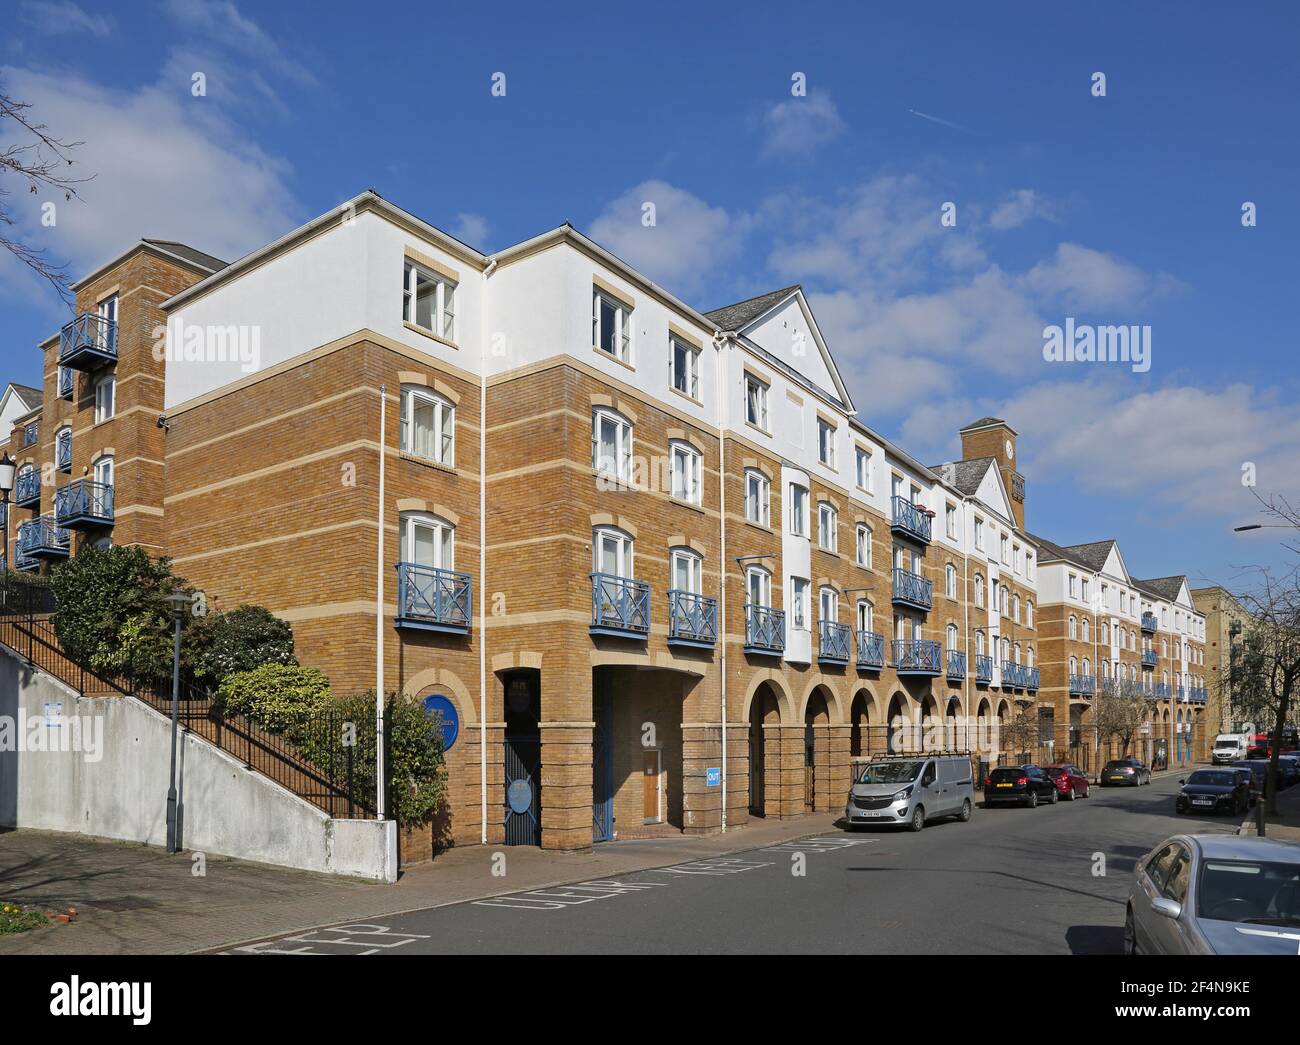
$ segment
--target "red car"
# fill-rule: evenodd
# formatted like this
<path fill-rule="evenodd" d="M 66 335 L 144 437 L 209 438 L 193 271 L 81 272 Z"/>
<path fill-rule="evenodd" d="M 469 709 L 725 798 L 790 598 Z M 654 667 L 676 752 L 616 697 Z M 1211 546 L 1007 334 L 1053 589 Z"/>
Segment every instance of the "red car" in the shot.
<path fill-rule="evenodd" d="M 1061 764 L 1045 767 L 1044 771 L 1048 774 L 1055 786 L 1061 798 L 1069 800 L 1089 797 L 1089 781 L 1086 775 L 1078 768 L 1069 764 Z"/>

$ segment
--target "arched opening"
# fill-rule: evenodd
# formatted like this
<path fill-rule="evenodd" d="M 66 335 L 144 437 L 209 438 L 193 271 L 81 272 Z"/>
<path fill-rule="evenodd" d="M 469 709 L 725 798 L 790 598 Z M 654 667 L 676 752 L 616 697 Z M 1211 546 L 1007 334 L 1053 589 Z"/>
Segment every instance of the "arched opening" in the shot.
<path fill-rule="evenodd" d="M 961 705 L 959 699 L 954 696 L 949 699 L 945 710 L 944 719 L 943 748 L 949 751 L 970 750 L 972 745 L 963 728 L 960 720 Z"/>
<path fill-rule="evenodd" d="M 911 750 L 911 732 L 908 721 L 908 706 L 906 697 L 901 693 L 895 693 L 891 699 L 887 717 L 887 752 L 893 754 Z"/>
<path fill-rule="evenodd" d="M 937 699 L 931 694 L 927 694 L 921 701 L 921 729 L 920 746 L 922 750 L 938 750 L 942 745 L 941 728 L 942 724 Z"/>
<path fill-rule="evenodd" d="M 869 755 L 872 751 L 870 739 L 872 730 L 871 715 L 871 695 L 865 690 L 860 690 L 854 695 L 850 712 L 850 755 L 855 758 Z"/>
<path fill-rule="evenodd" d="M 810 695 L 804 717 L 804 812 L 823 811 L 830 809 L 830 714 L 825 692 L 821 686 Z"/>
<path fill-rule="evenodd" d="M 752 816 L 765 817 L 770 804 L 774 813 L 778 808 L 779 773 L 772 774 L 771 786 L 772 796 L 769 804 L 767 764 L 770 754 L 774 767 L 779 768 L 779 737 L 780 711 L 778 697 L 770 683 L 762 682 L 754 693 L 749 712 L 749 811 Z"/>

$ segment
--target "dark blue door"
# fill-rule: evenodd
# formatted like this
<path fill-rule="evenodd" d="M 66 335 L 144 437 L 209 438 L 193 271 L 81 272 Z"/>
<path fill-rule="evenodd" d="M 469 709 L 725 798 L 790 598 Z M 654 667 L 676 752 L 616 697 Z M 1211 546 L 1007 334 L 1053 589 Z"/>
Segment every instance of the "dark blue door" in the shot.
<path fill-rule="evenodd" d="M 508 736 L 505 742 L 505 808 L 504 812 L 505 840 L 506 845 L 540 845 L 540 737 Z"/>
<path fill-rule="evenodd" d="M 593 709 L 594 726 L 593 743 L 593 842 L 612 840 L 614 833 L 613 799 L 614 795 L 614 785 L 612 741 L 612 702 L 601 697 L 595 697 Z"/>

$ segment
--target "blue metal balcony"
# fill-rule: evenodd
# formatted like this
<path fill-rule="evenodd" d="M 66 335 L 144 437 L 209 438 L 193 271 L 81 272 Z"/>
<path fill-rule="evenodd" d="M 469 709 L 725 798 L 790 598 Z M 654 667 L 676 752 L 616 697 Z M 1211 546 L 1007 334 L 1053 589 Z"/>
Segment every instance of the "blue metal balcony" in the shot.
<path fill-rule="evenodd" d="M 38 469 L 33 468 L 18 475 L 15 485 L 14 496 L 14 502 L 18 507 L 29 508 L 35 508 L 39 507 L 41 495 L 41 475 Z"/>
<path fill-rule="evenodd" d="M 599 572 L 591 574 L 592 588 L 592 621 L 589 632 L 593 635 L 640 639 L 646 638 L 650 628 L 650 586 L 644 581 Z"/>
<path fill-rule="evenodd" d="M 114 525 L 114 489 L 111 485 L 98 483 L 87 479 L 79 479 L 65 485 L 56 492 L 54 500 L 55 517 L 59 526 L 71 529 L 82 529 Z"/>
<path fill-rule="evenodd" d="M 715 646 L 717 638 L 717 604 L 715 598 L 673 588 L 669 593 L 669 626 L 668 643 L 672 645 L 710 649 Z"/>
<path fill-rule="evenodd" d="M 818 658 L 819 662 L 835 665 L 845 665 L 850 658 L 851 630 L 848 625 L 822 619 L 819 623 L 819 641 Z"/>
<path fill-rule="evenodd" d="M 22 556 L 30 558 L 66 558 L 70 553 L 70 532 L 58 526 L 52 515 L 45 515 L 23 523 L 18 529 L 17 550 Z"/>
<path fill-rule="evenodd" d="M 1143 668 L 1150 669 L 1154 669 L 1157 664 L 1157 653 L 1153 650 L 1144 650 L 1141 654 L 1141 664 Z"/>
<path fill-rule="evenodd" d="M 1041 670 L 1038 666 L 1024 668 L 1024 686 L 1028 691 L 1034 692 L 1040 688 Z"/>
<path fill-rule="evenodd" d="M 83 313 L 63 327 L 60 333 L 59 364 L 68 368 L 85 371 L 93 371 L 101 366 L 115 362 L 117 358 L 117 323 L 95 313 Z"/>
<path fill-rule="evenodd" d="M 74 396 L 74 371 L 68 368 L 62 367 L 58 371 L 57 386 L 57 390 L 56 394 L 58 399 L 71 400 Z"/>
<path fill-rule="evenodd" d="M 67 473 L 71 472 L 72 464 L 72 439 L 70 430 L 62 430 L 56 439 L 56 468 L 60 471 Z"/>
<path fill-rule="evenodd" d="M 880 633 L 869 631 L 858 631 L 857 636 L 857 658 L 856 665 L 859 670 L 879 670 L 883 668 L 885 663 L 885 637 Z"/>
<path fill-rule="evenodd" d="M 1180 685 L 1176 689 L 1176 702 L 1186 702 L 1187 698 L 1187 692 L 1185 687 Z"/>
<path fill-rule="evenodd" d="M 894 495 L 891 499 L 892 512 L 891 525 L 891 532 L 905 536 L 927 545 L 931 541 L 932 525 L 932 518 L 909 500 L 899 495 Z"/>
<path fill-rule="evenodd" d="M 1165 683 L 1156 683 L 1153 687 L 1155 699 L 1168 699 L 1171 694 L 1171 690 L 1169 684 Z"/>
<path fill-rule="evenodd" d="M 1023 666 L 1011 661 L 1003 661 L 1002 666 L 1002 688 L 1013 688 L 1022 689 L 1026 688 L 1027 677 Z"/>
<path fill-rule="evenodd" d="M 948 650 L 947 657 L 946 677 L 951 680 L 962 680 L 966 677 L 967 660 L 965 651 Z"/>
<path fill-rule="evenodd" d="M 938 676 L 942 669 L 942 644 L 934 640 L 892 640 L 891 663 L 898 675 L 913 675 Z"/>
<path fill-rule="evenodd" d="M 1090 674 L 1069 674 L 1069 696 L 1093 697 L 1096 691 L 1096 677 Z"/>
<path fill-rule="evenodd" d="M 991 655 L 977 654 L 975 658 L 975 679 L 977 684 L 988 685 L 992 682 L 994 670 L 994 660 Z"/>
<path fill-rule="evenodd" d="M 1193 687 L 1189 689 L 1189 699 L 1191 703 L 1203 704 L 1207 702 L 1208 696 L 1207 690 L 1203 687 Z"/>
<path fill-rule="evenodd" d="M 1151 613 L 1143 613 L 1141 619 L 1141 630 L 1145 633 L 1152 634 L 1157 631 L 1157 619 L 1155 615 Z"/>
<path fill-rule="evenodd" d="M 752 604 L 745 604 L 746 623 L 744 653 L 782 656 L 785 644 L 785 612 L 769 607 Z"/>
<path fill-rule="evenodd" d="M 29 423 L 24 427 L 22 444 L 23 448 L 37 444 L 39 436 L 39 423 L 35 421 Z"/>
<path fill-rule="evenodd" d="M 472 579 L 469 574 L 411 563 L 399 562 L 396 566 L 398 577 L 398 605 L 395 625 L 400 628 L 456 634 L 468 634 L 472 620 Z"/>
<path fill-rule="evenodd" d="M 929 610 L 932 606 L 932 581 L 897 566 L 893 572 L 893 602 L 923 610 Z"/>
<path fill-rule="evenodd" d="M 12 567 L 16 571 L 31 572 L 39 570 L 40 560 L 34 557 L 25 554 L 16 547 Z"/>

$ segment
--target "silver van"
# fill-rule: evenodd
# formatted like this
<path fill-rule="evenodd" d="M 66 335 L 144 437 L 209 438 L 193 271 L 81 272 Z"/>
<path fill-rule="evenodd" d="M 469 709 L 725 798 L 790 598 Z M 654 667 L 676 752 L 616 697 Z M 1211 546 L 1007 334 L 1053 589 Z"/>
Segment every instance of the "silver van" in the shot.
<path fill-rule="evenodd" d="M 844 814 L 846 828 L 850 830 L 861 825 L 904 825 L 913 831 L 920 831 L 928 821 L 944 817 L 954 817 L 963 822 L 970 820 L 975 799 L 971 759 L 966 755 L 937 755 L 916 754 L 880 757 L 856 766 Z"/>

